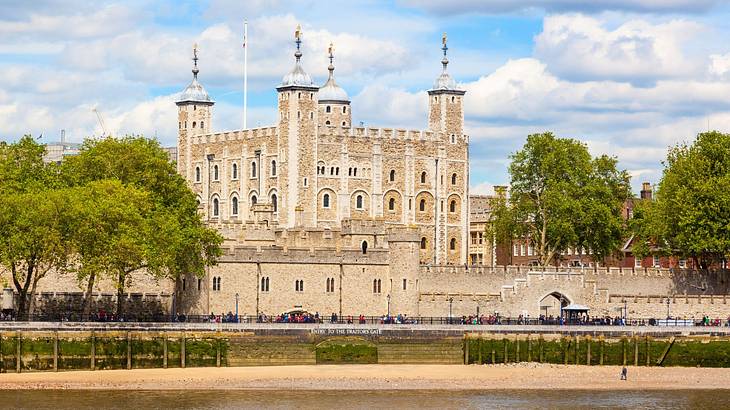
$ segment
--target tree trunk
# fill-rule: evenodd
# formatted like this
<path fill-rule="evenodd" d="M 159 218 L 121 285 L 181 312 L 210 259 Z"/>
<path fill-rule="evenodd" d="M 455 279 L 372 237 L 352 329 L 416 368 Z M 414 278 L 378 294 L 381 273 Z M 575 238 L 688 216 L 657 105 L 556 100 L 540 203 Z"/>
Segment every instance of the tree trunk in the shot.
<path fill-rule="evenodd" d="M 117 307 L 116 312 L 117 320 L 120 318 L 124 311 L 124 287 L 126 276 L 124 272 L 120 272 L 118 276 L 117 291 Z"/>
<path fill-rule="evenodd" d="M 87 284 L 86 295 L 84 302 L 83 310 L 82 315 L 82 320 L 87 320 L 90 318 L 93 287 L 95 280 L 96 274 L 92 272 L 89 277 Z"/>
<path fill-rule="evenodd" d="M 19 295 L 18 299 L 17 320 L 28 320 L 28 291 L 34 271 L 34 263 L 29 263 L 25 274 L 24 283 L 21 283 L 17 276 L 17 270 L 14 263 L 12 267 L 13 282 Z"/>

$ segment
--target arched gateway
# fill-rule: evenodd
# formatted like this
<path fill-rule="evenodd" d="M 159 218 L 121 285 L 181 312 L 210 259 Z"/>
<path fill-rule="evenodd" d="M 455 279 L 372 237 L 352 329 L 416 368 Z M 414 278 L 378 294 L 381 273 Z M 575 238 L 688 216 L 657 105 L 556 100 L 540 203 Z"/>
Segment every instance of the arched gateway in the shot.
<path fill-rule="evenodd" d="M 565 295 L 557 291 L 548 294 L 541 298 L 539 302 L 539 306 L 540 314 L 546 317 L 552 316 L 555 317 L 560 317 L 561 313 L 561 309 L 571 304 L 571 300 Z"/>

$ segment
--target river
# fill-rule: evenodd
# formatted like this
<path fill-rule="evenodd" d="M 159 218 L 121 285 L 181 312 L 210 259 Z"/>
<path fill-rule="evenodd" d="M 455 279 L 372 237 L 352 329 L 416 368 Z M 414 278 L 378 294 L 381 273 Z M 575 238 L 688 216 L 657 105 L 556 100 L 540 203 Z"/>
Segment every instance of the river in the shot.
<path fill-rule="evenodd" d="M 477 409 L 492 408 L 553 409 L 696 409 L 730 408 L 730 394 L 726 391 L 705 390 L 635 391 L 602 391 L 598 392 L 571 390 L 539 391 L 535 390 L 525 391 L 512 390 L 491 392 L 487 391 L 253 391 L 246 390 L 184 391 L 164 391 L 46 390 L 0 390 L 0 408 L 39 409 L 129 409 L 164 408 L 189 409 L 328 409 Z"/>

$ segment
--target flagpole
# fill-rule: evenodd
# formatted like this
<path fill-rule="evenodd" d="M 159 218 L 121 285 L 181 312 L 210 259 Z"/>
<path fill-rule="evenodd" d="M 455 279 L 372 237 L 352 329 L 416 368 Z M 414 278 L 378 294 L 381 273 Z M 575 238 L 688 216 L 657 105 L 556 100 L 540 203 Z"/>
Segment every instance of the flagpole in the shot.
<path fill-rule="evenodd" d="M 248 25 L 247 20 L 244 20 L 244 40 L 243 44 L 244 50 L 244 78 L 243 101 L 243 129 L 247 129 L 247 65 L 248 43 L 248 33 L 247 29 Z"/>

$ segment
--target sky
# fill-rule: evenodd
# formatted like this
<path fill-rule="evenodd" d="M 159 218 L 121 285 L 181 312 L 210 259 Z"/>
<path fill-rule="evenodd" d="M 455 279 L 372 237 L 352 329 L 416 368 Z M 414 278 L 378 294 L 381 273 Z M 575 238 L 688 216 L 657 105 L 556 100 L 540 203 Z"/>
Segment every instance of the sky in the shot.
<path fill-rule="evenodd" d="M 427 94 L 441 69 L 441 34 L 449 33 L 449 71 L 465 91 L 465 129 L 470 138 L 472 193 L 491 193 L 494 185 L 508 184 L 510 155 L 521 148 L 529 134 L 548 131 L 585 142 L 592 154 L 615 156 L 632 177 L 632 186 L 637 193 L 642 182 L 659 183 L 668 147 L 693 140 L 697 133 L 712 129 L 730 133 L 730 2 L 718 0 L 401 0 L 385 1 L 233 0 L 163 1 L 0 0 L 0 140 L 11 141 L 29 133 L 46 142 L 58 140 L 62 128 L 70 142 L 103 134 L 93 109 L 101 114 L 108 130 L 115 135 L 138 134 L 157 138 L 165 146 L 176 145 L 176 96 L 190 81 L 192 44 L 199 43 L 199 78 L 215 102 L 212 127 L 216 131 L 242 128 L 243 96 L 243 20 L 249 21 L 249 127 L 275 124 L 276 86 L 293 65 L 293 31 L 302 24 L 304 69 L 321 85 L 327 80 L 327 45 L 334 43 L 336 80 L 351 96 L 354 125 L 362 122 L 368 127 L 427 128 Z"/>

